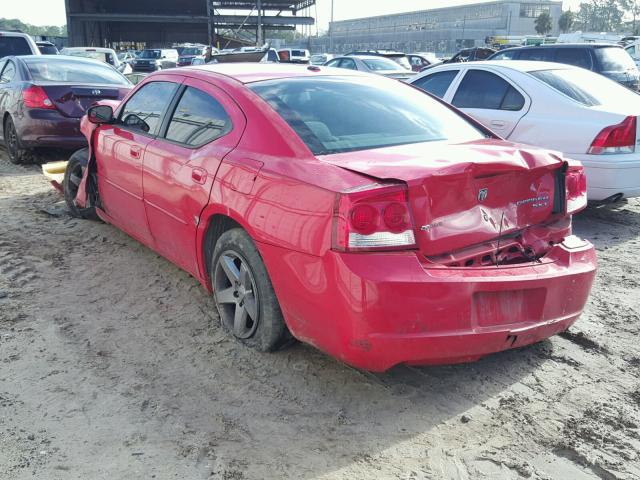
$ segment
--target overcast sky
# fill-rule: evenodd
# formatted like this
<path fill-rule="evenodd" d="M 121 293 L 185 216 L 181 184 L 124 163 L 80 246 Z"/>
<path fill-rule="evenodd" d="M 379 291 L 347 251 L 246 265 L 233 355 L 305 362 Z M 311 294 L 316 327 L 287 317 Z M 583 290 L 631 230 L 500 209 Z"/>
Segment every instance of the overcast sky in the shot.
<path fill-rule="evenodd" d="M 334 11 L 335 19 L 339 20 L 374 15 L 381 15 L 400 12 L 474 3 L 478 3 L 478 0 L 334 0 L 335 4 Z M 26 23 L 38 25 L 62 25 L 66 23 L 64 0 L 0 0 L 4 4 L 0 10 L 0 16 L 7 18 L 17 18 Z M 331 0 L 317 0 L 317 18 L 320 29 L 326 30 L 330 17 L 330 10 Z M 581 0 L 564 0 L 565 9 L 571 7 L 575 12 Z M 314 8 L 310 15 L 315 16 Z"/>

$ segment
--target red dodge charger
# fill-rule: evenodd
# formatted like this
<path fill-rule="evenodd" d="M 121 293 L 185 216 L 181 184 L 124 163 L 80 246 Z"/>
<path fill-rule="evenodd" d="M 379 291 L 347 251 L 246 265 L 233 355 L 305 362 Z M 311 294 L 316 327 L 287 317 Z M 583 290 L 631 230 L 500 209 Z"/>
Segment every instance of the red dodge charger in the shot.
<path fill-rule="evenodd" d="M 538 342 L 570 327 L 582 312 L 595 276 L 596 260 L 593 245 L 572 235 L 571 216 L 586 206 L 586 183 L 582 167 L 554 152 L 505 142 L 457 110 L 410 86 L 381 77 L 329 68 L 262 64 L 223 64 L 152 73 L 121 102 L 103 101 L 91 108 L 81 124 L 90 146 L 75 153 L 69 161 L 64 184 L 67 203 L 74 216 L 97 217 L 121 229 L 195 276 L 214 296 L 223 326 L 240 341 L 261 351 L 277 350 L 295 337 L 351 365 L 379 372 L 398 364 L 420 365 L 472 361 L 490 353 Z"/>

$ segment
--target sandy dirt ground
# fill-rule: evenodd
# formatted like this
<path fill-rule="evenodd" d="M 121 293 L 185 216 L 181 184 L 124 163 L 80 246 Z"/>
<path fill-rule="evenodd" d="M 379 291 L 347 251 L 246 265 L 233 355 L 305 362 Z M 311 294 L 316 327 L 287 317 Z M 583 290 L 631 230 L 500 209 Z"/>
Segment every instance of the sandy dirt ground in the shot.
<path fill-rule="evenodd" d="M 0 479 L 234 479 L 605 479 L 640 479 L 640 265 L 640 200 L 605 208 L 590 208 L 575 220 L 575 231 L 596 243 L 601 264 L 587 312 L 570 331 L 535 346 L 494 355 L 472 364 L 433 368 L 397 368 L 383 375 L 366 374 L 344 366 L 305 344 L 274 354 L 260 354 L 241 346 L 223 334 L 212 300 L 193 278 L 116 229 L 103 223 L 71 219 L 57 204 L 61 199 L 33 166 L 13 167 L 0 151 Z"/>

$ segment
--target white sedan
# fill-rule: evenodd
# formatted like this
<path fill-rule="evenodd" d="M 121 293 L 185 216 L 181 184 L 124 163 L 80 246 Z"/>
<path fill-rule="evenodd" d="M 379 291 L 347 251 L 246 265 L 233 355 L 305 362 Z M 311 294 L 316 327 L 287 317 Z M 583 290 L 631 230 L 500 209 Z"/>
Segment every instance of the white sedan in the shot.
<path fill-rule="evenodd" d="M 439 97 L 463 111 L 502 137 L 511 141 L 553 149 L 563 152 L 565 156 L 579 160 L 584 164 L 587 174 L 589 199 L 597 201 L 617 201 L 623 198 L 640 196 L 640 135 L 637 117 L 640 113 L 640 95 L 602 76 L 581 68 L 555 63 L 516 61 L 487 61 L 437 66 L 422 73 L 408 82 Z"/>

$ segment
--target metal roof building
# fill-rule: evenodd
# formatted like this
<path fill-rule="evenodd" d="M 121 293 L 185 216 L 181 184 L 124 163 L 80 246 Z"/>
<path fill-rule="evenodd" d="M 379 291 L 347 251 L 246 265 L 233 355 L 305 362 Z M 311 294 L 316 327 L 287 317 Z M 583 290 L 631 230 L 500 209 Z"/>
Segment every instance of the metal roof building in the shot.
<path fill-rule="evenodd" d="M 250 30 L 256 35 L 256 43 L 261 43 L 264 29 L 292 29 L 299 25 L 314 25 L 314 18 L 300 14 L 314 5 L 316 0 L 118 0 L 65 0 L 70 46 L 138 47 L 166 47 L 176 43 L 213 43 L 216 32 L 220 30 Z"/>
<path fill-rule="evenodd" d="M 497 35 L 535 35 L 535 19 L 543 12 L 548 12 L 552 19 L 553 28 L 550 34 L 558 35 L 558 20 L 562 12 L 562 1 L 552 0 L 501 0 L 496 1 L 396 14 L 332 22 L 330 26 L 329 36 L 331 40 L 325 39 L 320 49 L 342 52 L 361 49 L 390 49 L 404 51 L 430 51 L 442 53 L 453 53 L 461 48 L 485 45 L 485 37 Z"/>

